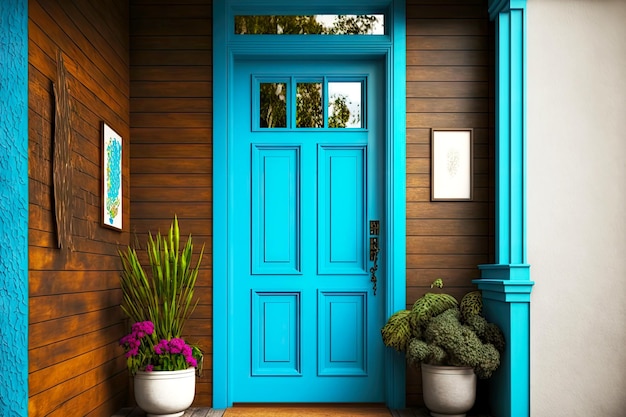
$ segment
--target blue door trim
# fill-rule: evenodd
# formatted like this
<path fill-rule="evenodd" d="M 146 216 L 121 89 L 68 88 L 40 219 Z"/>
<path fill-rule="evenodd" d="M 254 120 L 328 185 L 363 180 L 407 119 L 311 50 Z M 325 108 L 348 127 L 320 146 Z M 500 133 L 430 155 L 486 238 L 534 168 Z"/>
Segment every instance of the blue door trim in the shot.
<path fill-rule="evenodd" d="M 481 279 L 474 281 L 482 291 L 487 316 L 502 327 L 508 341 L 500 369 L 490 381 L 490 401 L 493 414 L 502 417 L 530 417 L 530 295 L 534 283 L 530 279 L 530 266 L 527 262 L 526 233 L 526 0 L 489 0 L 489 13 L 496 26 L 496 233 L 495 264 L 480 265 Z"/>
<path fill-rule="evenodd" d="M 0 89 L 2 108 L 0 115 L 0 238 L 3 243 L 0 247 L 0 323 L 0 373 L 3 377 L 3 382 L 0 386 L 0 415 L 27 415 L 28 391 L 28 0 L 5 0 L 0 10 Z"/>
<path fill-rule="evenodd" d="M 231 148 L 233 118 L 238 114 L 229 97 L 232 90 L 234 59 L 248 56 L 274 56 L 279 55 L 363 57 L 378 57 L 385 61 L 386 79 L 386 136 L 385 141 L 386 187 L 385 194 L 386 224 L 382 225 L 387 258 L 385 265 L 387 296 L 385 309 L 388 316 L 405 307 L 406 301 L 405 259 L 406 247 L 405 211 L 406 103 L 406 41 L 405 6 L 404 0 L 395 1 L 383 0 L 318 1 L 314 4 L 287 0 L 272 2 L 270 6 L 263 6 L 266 2 L 255 0 L 242 1 L 216 0 L 213 4 L 213 81 L 214 85 L 213 178 L 213 359 L 213 408 L 224 408 L 232 405 L 232 363 L 235 359 L 231 344 L 232 334 L 229 319 L 234 314 L 232 292 L 233 241 L 231 234 L 235 220 L 230 214 L 229 204 L 231 200 L 232 180 L 227 174 L 235 164 Z M 391 28 L 385 36 L 345 36 L 319 38 L 311 35 L 301 36 L 296 35 L 282 36 L 260 35 L 235 36 L 233 30 L 233 15 L 247 11 L 279 14 L 311 12 L 313 8 L 331 13 L 386 11 L 387 16 L 386 27 Z M 405 401 L 405 376 L 404 357 L 387 351 L 386 362 L 386 402 L 390 408 L 403 408 Z"/>

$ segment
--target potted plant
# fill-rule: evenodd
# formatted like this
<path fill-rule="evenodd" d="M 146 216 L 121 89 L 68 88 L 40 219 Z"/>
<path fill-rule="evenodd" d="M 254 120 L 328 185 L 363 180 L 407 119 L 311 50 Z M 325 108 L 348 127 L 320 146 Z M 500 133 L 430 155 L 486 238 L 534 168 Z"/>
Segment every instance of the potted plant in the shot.
<path fill-rule="evenodd" d="M 129 247 L 124 251 L 119 251 L 122 264 L 120 280 L 123 298 L 122 309 L 132 322 L 131 332 L 120 340 L 120 344 L 125 350 L 128 369 L 134 377 L 134 388 L 136 403 L 151 416 L 180 416 L 192 404 L 195 393 L 195 382 L 196 372 L 201 372 L 203 356 L 199 346 L 187 343 L 182 337 L 185 323 L 196 307 L 198 300 L 194 300 L 194 290 L 204 250 L 203 245 L 196 263 L 192 265 L 193 247 L 192 238 L 190 234 L 185 245 L 181 247 L 178 221 L 176 216 L 166 236 L 159 233 L 154 237 L 149 233 L 147 245 L 148 273 L 143 268 L 135 248 Z"/>
<path fill-rule="evenodd" d="M 500 329 L 493 323 L 488 323 L 482 315 L 482 299 L 479 291 L 473 291 L 466 294 L 460 303 L 451 295 L 439 292 L 428 292 L 414 303 L 410 310 L 400 310 L 391 316 L 381 331 L 384 344 L 405 354 L 408 364 L 415 367 L 421 366 L 424 401 L 432 416 L 465 416 L 474 404 L 476 389 L 476 378 L 489 378 L 500 364 L 500 357 L 505 345 L 504 337 Z M 439 279 L 432 283 L 431 288 L 443 288 L 443 281 Z"/>

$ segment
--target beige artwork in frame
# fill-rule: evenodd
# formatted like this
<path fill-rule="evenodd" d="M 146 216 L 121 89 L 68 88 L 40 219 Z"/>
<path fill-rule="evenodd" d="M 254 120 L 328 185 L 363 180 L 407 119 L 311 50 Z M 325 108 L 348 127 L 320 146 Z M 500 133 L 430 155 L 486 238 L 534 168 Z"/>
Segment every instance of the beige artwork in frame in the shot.
<path fill-rule="evenodd" d="M 473 199 L 473 129 L 432 129 L 431 140 L 431 201 L 467 201 Z"/>

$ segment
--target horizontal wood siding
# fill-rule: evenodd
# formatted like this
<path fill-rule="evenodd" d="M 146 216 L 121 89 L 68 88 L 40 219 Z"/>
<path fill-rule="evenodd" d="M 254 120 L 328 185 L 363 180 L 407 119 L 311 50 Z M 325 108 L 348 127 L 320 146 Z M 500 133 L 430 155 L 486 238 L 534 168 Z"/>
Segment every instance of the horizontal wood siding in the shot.
<path fill-rule="evenodd" d="M 407 0 L 407 258 L 407 307 L 428 290 L 431 282 L 437 278 L 443 278 L 448 291 L 459 297 L 472 288 L 471 280 L 480 276 L 476 265 L 490 262 L 493 251 L 493 58 L 490 21 L 487 16 L 487 0 Z M 431 202 L 430 151 L 431 128 L 474 128 L 474 200 L 467 202 Z M 407 404 L 422 405 L 421 377 L 414 369 L 407 372 Z"/>
<path fill-rule="evenodd" d="M 127 403 L 129 381 L 122 350 L 117 344 L 126 327 L 120 308 L 118 245 L 129 244 L 129 87 L 128 4 L 121 0 L 88 1 L 30 0 L 29 6 L 29 324 L 29 417 L 73 415 L 107 417 Z M 55 223 L 52 167 L 54 120 L 54 99 L 52 84 L 57 78 L 57 50 L 63 54 L 71 103 L 71 158 L 73 187 L 70 195 L 74 250 L 58 249 Z M 101 121 L 106 121 L 124 139 L 123 198 L 123 221 L 126 230 L 121 233 L 101 226 Z"/>
<path fill-rule="evenodd" d="M 196 254 L 202 245 L 206 246 L 196 292 L 201 301 L 185 330 L 186 339 L 200 344 L 205 354 L 204 373 L 197 381 L 195 405 L 208 407 L 212 405 L 212 292 L 211 254 L 212 220 L 212 3 L 200 0 L 181 2 L 173 0 L 130 0 L 130 104 L 131 226 L 141 242 L 145 242 L 146 232 L 166 231 L 175 214 L 179 217 L 181 235 L 193 234 Z"/>

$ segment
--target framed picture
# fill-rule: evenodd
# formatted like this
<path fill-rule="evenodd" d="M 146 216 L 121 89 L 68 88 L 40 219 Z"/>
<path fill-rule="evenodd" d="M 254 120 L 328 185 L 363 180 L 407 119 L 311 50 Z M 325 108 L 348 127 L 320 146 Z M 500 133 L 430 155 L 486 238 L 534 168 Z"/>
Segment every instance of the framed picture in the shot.
<path fill-rule="evenodd" d="M 431 139 L 431 201 L 440 201 L 472 200 L 473 196 L 473 129 L 465 129 L 452 130 L 446 129 L 433 129 Z"/>
<path fill-rule="evenodd" d="M 104 226 L 118 230 L 122 230 L 122 137 L 118 134 L 109 126 L 103 122 L 102 125 L 102 182 L 103 186 L 102 195 L 102 221 Z"/>

